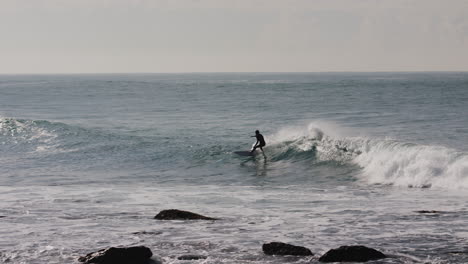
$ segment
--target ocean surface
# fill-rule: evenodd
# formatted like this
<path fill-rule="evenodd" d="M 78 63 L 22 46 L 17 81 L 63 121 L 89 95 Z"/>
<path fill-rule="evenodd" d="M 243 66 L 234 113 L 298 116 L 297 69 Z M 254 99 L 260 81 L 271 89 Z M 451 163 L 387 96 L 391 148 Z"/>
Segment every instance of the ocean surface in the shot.
<path fill-rule="evenodd" d="M 391 257 L 374 263 L 468 263 L 468 73 L 281 73 L 54 75 L 0 75 L 0 263 L 29 264 L 78 263 L 79 256 L 107 247 L 145 245 L 165 263 L 318 263 L 318 257 L 330 249 L 345 245 L 363 245 L 380 250 Z M 262 243 L 278 241 L 311 248 L 315 257 L 284 257 L 263 255 Z M 152 218 L 161 210 L 175 208 L 222 219 L 218 221 L 159 221 Z M 266 138 L 265 156 L 245 157 L 237 156 L 232 152 L 249 150 L 255 141 L 254 132 L 257 128 Z M 189 254 L 208 256 L 205 260 L 183 261 L 176 257 Z"/>

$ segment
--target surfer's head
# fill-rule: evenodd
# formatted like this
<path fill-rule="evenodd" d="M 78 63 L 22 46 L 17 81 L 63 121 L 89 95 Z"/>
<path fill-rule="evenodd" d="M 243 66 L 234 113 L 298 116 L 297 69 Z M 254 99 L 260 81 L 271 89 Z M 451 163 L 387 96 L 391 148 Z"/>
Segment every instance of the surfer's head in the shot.
<path fill-rule="evenodd" d="M 260 133 L 258 129 L 257 131 L 256 129 L 255 134 L 259 134 Z"/>

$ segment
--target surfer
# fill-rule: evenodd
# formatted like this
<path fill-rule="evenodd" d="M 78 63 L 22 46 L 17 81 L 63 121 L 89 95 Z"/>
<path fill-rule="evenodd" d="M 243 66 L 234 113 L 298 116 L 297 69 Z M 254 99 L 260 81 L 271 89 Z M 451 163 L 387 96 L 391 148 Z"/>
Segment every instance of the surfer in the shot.
<path fill-rule="evenodd" d="M 252 153 L 258 148 L 260 148 L 263 154 L 263 148 L 266 145 L 265 142 L 264 138 L 262 134 L 260 134 L 259 130 L 256 130 L 255 132 L 255 136 L 253 136 L 251 137 L 256 137 L 257 141 L 254 146 L 250 153 Z"/>

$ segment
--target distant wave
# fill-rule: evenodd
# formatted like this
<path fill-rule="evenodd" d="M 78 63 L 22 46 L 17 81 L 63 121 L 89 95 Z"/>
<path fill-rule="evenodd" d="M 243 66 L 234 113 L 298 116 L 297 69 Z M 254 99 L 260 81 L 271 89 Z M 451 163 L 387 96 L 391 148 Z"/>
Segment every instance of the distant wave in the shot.
<path fill-rule="evenodd" d="M 356 164 L 362 168 L 360 180 L 369 184 L 378 184 L 422 188 L 434 187 L 432 188 L 468 189 L 468 154 L 442 146 L 428 146 L 401 142 L 394 140 L 347 136 L 348 131 L 334 124 L 323 122 L 315 122 L 303 127 L 293 127 L 283 128 L 271 136 L 269 152 L 271 150 L 273 160 L 303 160 L 307 159 L 313 162 L 330 161 L 342 163 Z"/>
<path fill-rule="evenodd" d="M 0 117 L 0 144 L 6 147 L 6 146 L 18 148 L 22 148 L 23 150 L 36 151 L 42 151 L 50 149 L 55 146 L 54 141 L 58 135 L 50 127 L 55 125 L 47 121 L 37 121 Z"/>
<path fill-rule="evenodd" d="M 171 154 L 159 150 L 164 142 L 151 137 L 144 137 L 132 134 L 95 128 L 90 128 L 58 122 L 43 120 L 31 120 L 0 117 L 0 155 L 7 157 L 33 158 L 37 163 L 30 166 L 54 166 L 60 162 L 66 166 L 77 164 L 82 168 L 97 166 L 106 167 L 125 166 L 126 162 L 134 163 L 146 162 L 150 164 L 156 159 L 160 159 Z"/>
<path fill-rule="evenodd" d="M 88 148 L 93 148 L 107 143 L 111 143 L 119 137 L 100 131 L 66 124 L 59 122 L 53 122 L 45 120 L 32 120 L 9 118 L 0 117 L 0 145 L 13 151 L 18 152 L 38 153 L 49 154 L 78 151 L 79 150 L 84 151 Z"/>

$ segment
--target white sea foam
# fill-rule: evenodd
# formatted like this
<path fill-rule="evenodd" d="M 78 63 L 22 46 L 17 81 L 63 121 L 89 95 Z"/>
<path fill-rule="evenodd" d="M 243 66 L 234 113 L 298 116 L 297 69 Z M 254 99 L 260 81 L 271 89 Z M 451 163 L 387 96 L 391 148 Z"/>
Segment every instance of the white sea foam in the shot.
<path fill-rule="evenodd" d="M 49 151 L 55 147 L 54 140 L 58 135 L 52 131 L 46 129 L 38 125 L 35 121 L 29 120 L 21 120 L 10 118 L 6 118 L 0 117 L 0 136 L 2 136 L 1 140 L 2 144 L 10 143 L 14 144 L 18 144 L 25 143 L 30 146 L 33 146 L 33 151 L 41 152 L 45 151 Z"/>
<path fill-rule="evenodd" d="M 296 141 L 302 139 L 323 140 L 324 135 L 335 138 L 339 138 L 350 135 L 354 133 L 351 129 L 347 129 L 340 126 L 334 123 L 325 121 L 315 121 L 307 124 L 301 125 L 284 127 L 282 128 L 272 135 L 269 136 L 269 140 L 272 144 L 276 144 L 284 142 L 292 141 Z"/>
<path fill-rule="evenodd" d="M 423 187 L 462 188 L 468 188 L 468 156 L 455 150 L 440 146 L 429 146 L 406 144 L 394 141 L 378 140 L 369 140 L 363 146 L 362 153 L 353 160 L 362 167 L 363 171 L 361 179 L 372 184 L 390 184 L 398 186 Z"/>
<path fill-rule="evenodd" d="M 329 161 L 348 162 L 356 164 L 363 168 L 360 177 L 361 181 L 370 184 L 381 184 L 399 186 L 424 188 L 428 187 L 458 189 L 468 189 L 468 154 L 442 146 L 430 146 L 407 143 L 392 139 L 374 139 L 366 137 L 355 137 L 353 131 L 332 123 L 320 121 L 311 123 L 305 126 L 288 127 L 280 129 L 277 133 L 269 136 L 271 144 L 275 146 L 278 152 L 285 152 L 292 149 L 298 152 L 310 151 L 315 148 L 317 152 L 315 158 L 321 160 Z"/>

